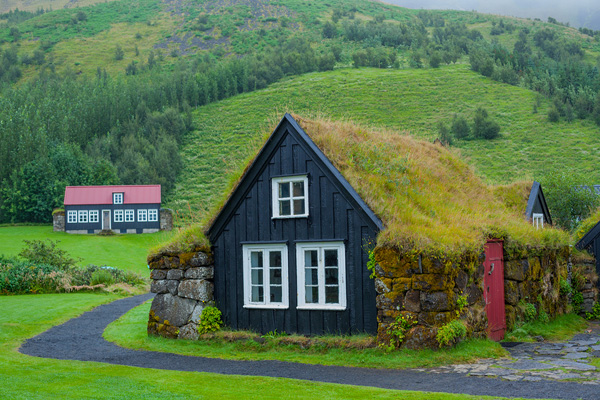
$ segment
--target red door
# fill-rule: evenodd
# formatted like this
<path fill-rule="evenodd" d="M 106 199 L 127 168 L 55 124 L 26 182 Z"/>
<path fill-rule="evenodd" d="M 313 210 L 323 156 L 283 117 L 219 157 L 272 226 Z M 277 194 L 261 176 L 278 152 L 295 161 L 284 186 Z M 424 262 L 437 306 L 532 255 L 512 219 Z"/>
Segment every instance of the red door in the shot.
<path fill-rule="evenodd" d="M 486 305 L 486 311 L 488 319 L 488 336 L 493 340 L 498 341 L 503 339 L 506 327 L 505 314 L 504 281 L 503 246 L 503 241 L 489 240 L 485 246 L 484 279 L 484 297 Z"/>

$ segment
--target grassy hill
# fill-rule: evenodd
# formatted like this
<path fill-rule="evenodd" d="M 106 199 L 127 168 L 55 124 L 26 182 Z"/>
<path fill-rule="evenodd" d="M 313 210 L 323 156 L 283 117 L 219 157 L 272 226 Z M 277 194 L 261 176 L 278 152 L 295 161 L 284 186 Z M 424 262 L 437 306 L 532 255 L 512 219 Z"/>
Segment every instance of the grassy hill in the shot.
<path fill-rule="evenodd" d="M 471 119 L 476 108 L 482 106 L 488 109 L 492 117 L 502 126 L 501 136 L 493 140 L 457 141 L 454 148 L 474 166 L 477 173 L 490 183 L 506 183 L 523 179 L 542 178 L 548 170 L 576 168 L 600 182 L 600 171 L 596 169 L 597 156 L 600 146 L 598 141 L 599 127 L 589 121 L 549 123 L 545 115 L 549 104 L 542 101 L 537 113 L 532 113 L 537 94 L 528 90 L 496 82 L 470 71 L 466 65 L 456 65 L 436 69 L 418 70 L 342 69 L 330 72 L 309 74 L 285 80 L 261 91 L 241 95 L 199 108 L 193 114 L 197 130 L 188 135 L 182 148 L 184 166 L 169 205 L 186 215 L 188 201 L 193 210 L 207 210 L 220 199 L 233 172 L 244 166 L 286 111 L 306 116 L 316 115 L 340 119 L 348 119 L 370 127 L 384 127 L 432 141 L 436 136 L 438 121 L 450 122 L 455 112 Z"/>

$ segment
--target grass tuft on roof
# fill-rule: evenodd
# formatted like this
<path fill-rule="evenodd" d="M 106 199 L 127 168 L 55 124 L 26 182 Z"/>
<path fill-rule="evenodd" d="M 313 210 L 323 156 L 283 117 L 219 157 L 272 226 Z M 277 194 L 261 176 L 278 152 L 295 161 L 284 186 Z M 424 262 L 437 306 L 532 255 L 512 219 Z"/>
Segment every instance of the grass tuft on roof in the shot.
<path fill-rule="evenodd" d="M 537 230 L 525 220 L 524 214 L 531 185 L 523 182 L 503 187 L 491 187 L 484 183 L 464 161 L 443 146 L 418 140 L 398 132 L 370 129 L 351 123 L 323 119 L 312 120 L 293 115 L 299 124 L 336 167 L 383 222 L 386 228 L 377 237 L 378 246 L 389 246 L 431 254 L 457 254 L 466 251 L 480 251 L 488 238 L 507 239 L 513 244 L 529 247 L 557 247 L 569 244 L 569 235 L 563 231 L 551 228 Z"/>

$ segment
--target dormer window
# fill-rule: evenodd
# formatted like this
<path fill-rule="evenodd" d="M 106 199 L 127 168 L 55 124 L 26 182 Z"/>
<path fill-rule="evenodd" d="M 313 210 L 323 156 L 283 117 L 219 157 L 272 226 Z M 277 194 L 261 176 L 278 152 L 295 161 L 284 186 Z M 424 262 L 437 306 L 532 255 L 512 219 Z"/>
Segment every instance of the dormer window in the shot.
<path fill-rule="evenodd" d="M 272 179 L 272 198 L 273 218 L 289 218 L 304 217 L 308 216 L 308 177 L 304 175 L 302 176 L 281 177 Z"/>
<path fill-rule="evenodd" d="M 533 213 L 532 218 L 532 222 L 533 226 L 537 228 L 537 229 L 542 228 L 543 228 L 544 224 L 544 215 L 541 213 Z"/>
<path fill-rule="evenodd" d="M 123 204 L 123 193 L 113 193 L 113 204 Z"/>

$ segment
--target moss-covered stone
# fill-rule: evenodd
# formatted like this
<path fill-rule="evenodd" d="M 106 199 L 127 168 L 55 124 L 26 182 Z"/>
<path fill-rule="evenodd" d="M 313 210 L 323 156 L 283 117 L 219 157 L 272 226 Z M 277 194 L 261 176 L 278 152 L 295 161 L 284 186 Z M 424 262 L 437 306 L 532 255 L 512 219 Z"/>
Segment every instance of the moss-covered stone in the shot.
<path fill-rule="evenodd" d="M 432 348 L 437 348 L 438 344 L 436 340 L 437 328 L 426 327 L 424 326 L 418 325 L 409 330 L 402 345 L 403 348 L 411 349 Z"/>
<path fill-rule="evenodd" d="M 449 289 L 454 286 L 454 281 L 450 275 L 434 274 L 419 274 L 413 276 L 412 283 L 412 288 L 418 290 L 435 292 L 436 291 L 441 291 Z"/>
<path fill-rule="evenodd" d="M 506 307 L 505 308 L 506 324 L 507 330 L 513 330 L 515 326 L 516 318 L 516 310 L 514 306 L 508 304 L 504 306 Z"/>
<path fill-rule="evenodd" d="M 375 289 L 378 294 L 384 294 L 390 292 L 392 287 L 391 279 L 387 278 L 380 277 L 376 278 L 375 278 L 374 282 L 375 286 Z"/>
<path fill-rule="evenodd" d="M 456 313 L 452 312 L 421 312 L 418 317 L 418 321 L 419 325 L 430 326 L 428 327 L 438 326 L 438 327 L 445 324 L 449 322 L 456 317 Z"/>
<path fill-rule="evenodd" d="M 421 257 L 421 269 L 424 274 L 450 274 L 452 270 L 453 266 L 450 260 L 443 261 L 437 258 Z"/>
<path fill-rule="evenodd" d="M 393 291 L 398 292 L 404 292 L 410 289 L 412 289 L 412 279 L 410 278 L 396 278 L 392 280 L 392 283 Z"/>
<path fill-rule="evenodd" d="M 527 259 L 523 260 L 511 260 L 505 263 L 505 267 L 504 274 L 505 279 L 508 279 L 516 281 L 523 281 L 525 278 L 525 272 L 528 268 L 528 264 L 527 266 L 523 265 L 528 263 Z"/>
<path fill-rule="evenodd" d="M 444 291 L 441 291 L 429 293 L 425 292 L 421 292 L 421 311 L 448 311 L 452 310 L 456 308 L 456 296 L 452 290 L 448 290 Z"/>
<path fill-rule="evenodd" d="M 519 293 L 518 284 L 516 281 L 505 279 L 504 282 L 505 302 L 513 306 L 517 305 L 519 301 Z"/>
<path fill-rule="evenodd" d="M 404 300 L 404 309 L 408 311 L 415 312 L 421 312 L 421 305 L 420 290 L 410 290 L 406 292 Z"/>

